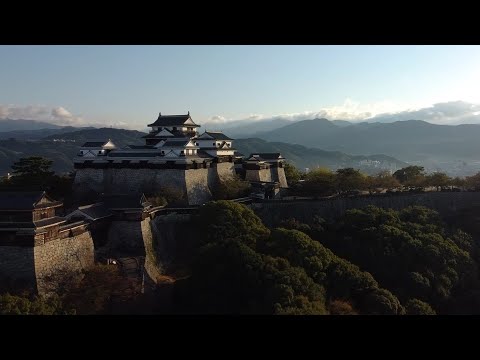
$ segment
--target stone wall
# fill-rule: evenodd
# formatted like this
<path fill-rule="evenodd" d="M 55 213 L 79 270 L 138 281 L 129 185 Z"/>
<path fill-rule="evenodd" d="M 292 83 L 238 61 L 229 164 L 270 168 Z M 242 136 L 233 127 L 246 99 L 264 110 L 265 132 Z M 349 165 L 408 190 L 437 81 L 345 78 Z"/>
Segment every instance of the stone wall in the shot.
<path fill-rule="evenodd" d="M 431 193 L 396 195 L 382 195 L 339 198 L 323 200 L 276 201 L 268 201 L 252 204 L 251 207 L 267 226 L 276 226 L 281 221 L 288 218 L 295 218 L 303 222 L 309 222 L 316 215 L 328 219 L 333 219 L 343 216 L 348 209 L 361 208 L 371 205 L 383 208 L 401 209 L 413 205 L 425 206 L 436 210 L 443 216 L 447 216 L 459 210 L 480 206 L 480 192 L 429 192 Z"/>
<path fill-rule="evenodd" d="M 160 191 L 165 188 L 173 188 L 181 190 L 186 202 L 190 205 L 196 205 L 201 204 L 211 199 L 211 190 L 218 180 L 234 175 L 234 163 L 220 163 L 211 168 L 187 169 L 149 169 L 145 168 L 133 169 L 122 168 L 92 169 L 87 168 L 77 169 L 74 182 L 74 191 L 78 196 L 92 190 L 99 193 L 103 192 L 110 193 L 122 193 L 136 191 L 142 191 L 148 193 L 155 193 Z"/>
<path fill-rule="evenodd" d="M 168 268 L 173 262 L 181 261 L 185 259 L 191 247 L 187 245 L 194 241 L 195 231 L 190 225 L 191 214 L 183 214 L 171 213 L 169 214 L 156 216 L 153 220 L 147 218 L 141 221 L 113 221 L 110 226 L 109 239 L 108 243 L 100 251 L 107 257 L 145 256 L 145 261 L 144 265 L 145 273 L 153 283 L 157 283 L 164 270 Z"/>
<path fill-rule="evenodd" d="M 272 182 L 273 181 L 279 182 L 281 188 L 282 187 L 288 187 L 288 186 L 284 170 L 284 169 L 285 168 L 276 166 L 277 167 L 274 167 L 270 168 Z"/>
<path fill-rule="evenodd" d="M 149 280 L 155 284 L 157 283 L 159 278 L 162 273 L 162 267 L 159 261 L 158 255 L 155 248 L 156 243 L 154 240 L 154 236 L 152 230 L 152 223 L 149 217 L 141 222 L 140 226 L 141 226 L 142 235 L 145 251 L 145 258 L 144 269 L 147 276 Z"/>
<path fill-rule="evenodd" d="M 74 182 L 73 187 L 74 192 L 82 194 L 87 192 L 91 190 L 98 192 L 104 192 L 104 171 L 97 169 L 90 169 L 86 168 L 76 170 Z"/>
<path fill-rule="evenodd" d="M 54 240 L 43 245 L 34 248 L 34 256 L 35 272 L 37 284 L 37 290 L 40 295 L 45 295 L 52 291 L 55 291 L 56 284 L 56 280 L 61 281 L 65 276 L 78 274 L 83 270 L 91 268 L 94 264 L 94 250 L 93 241 L 88 231 L 83 233 L 69 238 Z"/>
<path fill-rule="evenodd" d="M 54 240 L 40 246 L 30 247 L 0 246 L 0 277 L 8 283 L 14 284 L 18 288 L 28 288 L 38 292 L 41 295 L 46 295 L 54 289 L 59 281 L 64 280 L 71 275 L 77 274 L 82 270 L 90 268 L 94 262 L 94 252 L 93 241 L 88 230 L 87 232 L 68 238 Z"/>
<path fill-rule="evenodd" d="M 145 256 L 145 248 L 143 239 L 142 222 L 140 221 L 112 221 L 108 233 L 108 241 L 103 250 L 105 251 L 107 256 L 111 257 L 134 256 Z"/>
<path fill-rule="evenodd" d="M 271 169 L 266 168 L 268 169 L 246 169 L 246 173 L 245 180 L 249 181 L 264 182 L 272 182 L 273 180 L 272 181 Z"/>
<path fill-rule="evenodd" d="M 212 198 L 212 194 L 210 189 L 208 186 L 208 176 L 209 172 L 214 171 L 213 167 L 208 169 L 194 169 L 184 170 L 185 174 L 185 180 L 184 180 L 188 202 L 189 205 L 200 205 L 208 201 Z"/>
<path fill-rule="evenodd" d="M 223 181 L 231 179 L 235 174 L 235 164 L 232 162 L 223 162 L 219 163 L 216 163 L 214 167 L 212 168 L 215 172 L 216 177 L 219 181 Z"/>
<path fill-rule="evenodd" d="M 196 232 L 191 223 L 191 214 L 183 214 L 171 213 L 166 215 L 162 215 L 155 217 L 151 223 L 152 232 L 154 240 L 157 259 L 158 263 L 164 268 L 168 268 L 168 266 L 174 262 L 182 261 L 182 260 L 189 256 L 188 252 L 192 248 L 188 245 L 195 241 Z"/>

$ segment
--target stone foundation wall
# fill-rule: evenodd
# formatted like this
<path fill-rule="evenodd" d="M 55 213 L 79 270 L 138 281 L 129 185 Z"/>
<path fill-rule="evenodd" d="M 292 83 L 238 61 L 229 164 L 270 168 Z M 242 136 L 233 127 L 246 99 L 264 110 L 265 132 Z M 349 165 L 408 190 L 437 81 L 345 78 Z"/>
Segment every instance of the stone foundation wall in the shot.
<path fill-rule="evenodd" d="M 235 164 L 232 162 L 224 162 L 220 163 L 216 163 L 214 167 L 212 168 L 215 172 L 215 174 L 219 181 L 223 181 L 231 179 L 235 174 Z"/>
<path fill-rule="evenodd" d="M 87 192 L 91 190 L 98 192 L 104 192 L 104 171 L 97 169 L 87 169 L 77 169 L 75 173 L 75 177 L 73 187 L 74 192 L 81 194 Z"/>
<path fill-rule="evenodd" d="M 162 273 L 162 269 L 155 246 L 156 244 L 152 230 L 152 223 L 149 217 L 140 223 L 141 228 L 143 240 L 145 251 L 145 257 L 144 270 L 150 281 L 156 284 L 159 278 Z"/>
<path fill-rule="evenodd" d="M 271 169 L 260 169 L 258 170 L 246 169 L 246 174 L 245 179 L 246 181 L 269 182 L 273 181 L 271 173 Z"/>
<path fill-rule="evenodd" d="M 282 187 L 288 187 L 288 186 L 284 170 L 285 169 L 280 167 L 276 166 L 278 167 L 271 167 L 270 170 L 271 181 L 274 181 L 279 182 L 281 188 Z"/>
<path fill-rule="evenodd" d="M 212 198 L 212 194 L 210 189 L 208 185 L 208 178 L 209 172 L 215 170 L 211 168 L 209 169 L 193 169 L 185 170 L 185 178 L 184 182 L 185 184 L 188 202 L 189 205 L 200 205 L 208 201 Z"/>
<path fill-rule="evenodd" d="M 54 290 L 59 282 L 93 266 L 94 262 L 94 250 L 93 241 L 88 230 L 87 232 L 68 238 L 54 240 L 40 246 L 30 247 L 0 246 L 0 278 L 7 283 L 14 284 L 17 289 L 29 288 L 41 295 L 47 295 Z"/>
<path fill-rule="evenodd" d="M 219 179 L 225 179 L 234 175 L 234 164 L 226 162 L 216 164 L 212 168 L 188 169 L 151 169 L 143 168 L 133 169 L 121 168 L 95 169 L 87 168 L 77 169 L 74 182 L 74 191 L 78 196 L 92 190 L 98 193 L 104 192 L 109 193 L 125 193 L 137 191 L 141 191 L 147 193 L 155 193 L 160 191 L 165 188 L 171 188 L 180 189 L 184 196 L 186 204 L 193 205 L 201 204 L 211 199 L 211 190 Z"/>
<path fill-rule="evenodd" d="M 108 243 L 105 245 L 107 256 L 113 257 L 132 256 L 145 256 L 145 251 L 141 221 L 112 221 L 108 233 Z"/>
<path fill-rule="evenodd" d="M 79 274 L 83 270 L 91 268 L 94 264 L 94 249 L 92 237 L 88 231 L 87 232 L 68 238 L 55 240 L 34 248 L 34 258 L 37 287 L 39 295 L 45 295 L 55 290 L 57 280 L 61 281 L 64 276 Z"/>

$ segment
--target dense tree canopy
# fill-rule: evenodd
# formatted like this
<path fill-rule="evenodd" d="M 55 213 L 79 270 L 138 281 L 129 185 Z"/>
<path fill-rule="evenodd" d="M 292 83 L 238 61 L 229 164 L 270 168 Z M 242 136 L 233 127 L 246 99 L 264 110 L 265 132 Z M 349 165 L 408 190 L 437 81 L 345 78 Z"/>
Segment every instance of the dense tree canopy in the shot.
<path fill-rule="evenodd" d="M 441 188 L 452 184 L 452 179 L 446 174 L 442 172 L 434 172 L 434 173 L 427 175 L 425 181 L 427 186 L 432 186 L 437 187 L 437 190 L 440 190 Z"/>
<path fill-rule="evenodd" d="M 303 190 L 307 195 L 318 196 L 324 196 L 333 194 L 335 191 L 335 174 L 328 169 L 319 168 L 311 171 L 306 175 L 305 181 L 303 185 Z"/>
<path fill-rule="evenodd" d="M 424 167 L 418 166 L 409 166 L 396 171 L 393 175 L 401 184 L 408 186 L 422 186 L 425 176 Z"/>
<path fill-rule="evenodd" d="M 351 168 L 345 168 L 343 169 L 338 169 L 336 172 L 336 185 L 337 191 L 342 192 L 353 190 L 360 190 L 365 188 L 366 182 L 367 177 L 358 170 Z"/>
<path fill-rule="evenodd" d="M 250 192 L 251 186 L 249 182 L 241 179 L 237 176 L 235 176 L 227 179 L 223 179 L 215 185 L 212 196 L 216 200 L 230 200 L 247 196 Z"/>
<path fill-rule="evenodd" d="M 199 214 L 195 221 L 202 239 L 203 243 L 220 242 L 232 240 L 238 240 L 250 247 L 254 249 L 258 240 L 269 235 L 269 231 L 251 209 L 243 205 L 231 201 L 221 200 L 208 203 L 202 206 L 199 210 Z"/>
<path fill-rule="evenodd" d="M 293 165 L 287 162 L 285 162 L 284 166 L 284 170 L 288 185 L 291 186 L 297 183 L 298 183 L 301 178 L 302 175 L 298 169 Z"/>
<path fill-rule="evenodd" d="M 445 304 L 454 293 L 464 291 L 475 285 L 478 276 L 476 266 L 469 253 L 464 250 L 472 246 L 468 237 L 461 233 L 448 234 L 435 211 L 421 207 L 409 207 L 400 211 L 386 210 L 370 206 L 364 209 L 348 210 L 343 222 L 335 229 L 335 236 L 331 236 L 327 241 L 328 246 L 338 255 L 344 257 L 368 271 L 384 286 L 402 299 L 416 298 L 437 307 Z"/>
<path fill-rule="evenodd" d="M 48 192 L 50 196 L 57 200 L 63 200 L 68 207 L 72 197 L 72 192 L 73 174 L 61 176 L 56 175 L 50 169 L 52 161 L 44 158 L 36 157 L 22 158 L 11 166 L 13 170 L 11 178 L 5 178 L 0 181 L 0 189 L 17 190 L 21 191 L 44 190 Z"/>
<path fill-rule="evenodd" d="M 308 235 L 297 230 L 290 230 L 278 228 L 273 231 L 270 238 L 263 244 L 259 244 L 262 251 L 273 256 L 284 257 L 294 266 L 298 266 L 304 269 L 311 278 L 326 289 L 327 299 L 350 299 L 362 313 L 371 314 L 401 314 L 403 309 L 398 299 L 387 290 L 379 288 L 377 283 L 369 273 L 363 272 L 356 266 L 343 259 L 339 258 L 320 243 L 311 239 Z M 379 301 L 378 305 L 375 300 Z"/>
<path fill-rule="evenodd" d="M 75 309 L 65 309 L 61 301 L 58 296 L 53 296 L 48 299 L 44 299 L 40 297 L 35 297 L 31 298 L 27 295 L 23 296 L 13 295 L 7 293 L 0 296 L 0 315 L 71 315 L 75 314 Z"/>

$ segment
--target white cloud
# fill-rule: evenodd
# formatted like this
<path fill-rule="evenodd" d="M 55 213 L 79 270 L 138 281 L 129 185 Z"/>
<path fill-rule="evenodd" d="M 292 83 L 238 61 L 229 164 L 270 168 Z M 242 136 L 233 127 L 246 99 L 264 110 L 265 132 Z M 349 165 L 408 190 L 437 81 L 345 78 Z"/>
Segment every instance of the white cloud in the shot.
<path fill-rule="evenodd" d="M 322 108 L 316 111 L 306 111 L 294 113 L 285 113 L 273 115 L 254 114 L 242 119 L 227 119 L 222 116 L 218 115 L 207 120 L 206 123 L 220 122 L 212 120 L 215 118 L 221 118 L 226 125 L 238 125 L 250 123 L 257 121 L 272 121 L 282 119 L 282 120 L 297 121 L 318 118 L 326 118 L 330 120 L 337 120 L 360 121 L 370 118 L 380 113 L 405 109 L 401 104 L 390 101 L 385 101 L 368 104 L 362 104 L 347 98 L 341 105 Z"/>
<path fill-rule="evenodd" d="M 222 116 L 218 115 L 212 117 L 207 120 L 208 123 L 224 123 L 226 120 L 226 118 Z"/>
<path fill-rule="evenodd" d="M 391 101 L 387 100 L 379 102 L 363 104 L 357 101 L 346 99 L 343 104 L 322 108 L 316 111 L 309 111 L 271 115 L 254 114 L 242 119 L 226 119 L 221 116 L 216 116 L 222 119 L 225 127 L 229 127 L 245 125 L 260 121 L 265 122 L 267 121 L 274 122 L 278 120 L 298 121 L 319 118 L 325 118 L 329 120 L 346 120 L 352 122 L 368 121 L 369 122 L 389 122 L 407 120 L 422 120 L 437 124 L 447 124 L 480 123 L 480 105 L 461 101 L 451 101 L 438 103 L 427 106 L 414 106 Z"/>
<path fill-rule="evenodd" d="M 58 125 L 84 126 L 89 124 L 82 117 L 73 115 L 72 113 L 63 107 L 57 107 L 51 108 L 47 106 L 39 105 L 20 106 L 14 105 L 0 105 L 0 118 L 21 119 L 43 121 Z"/>
<path fill-rule="evenodd" d="M 436 124 L 455 124 L 480 123 L 480 105 L 461 101 L 451 101 L 447 102 L 437 103 L 431 106 L 422 108 L 415 110 L 407 110 L 398 112 L 382 113 L 367 120 L 370 121 L 389 122 L 407 120 L 422 120 Z"/>

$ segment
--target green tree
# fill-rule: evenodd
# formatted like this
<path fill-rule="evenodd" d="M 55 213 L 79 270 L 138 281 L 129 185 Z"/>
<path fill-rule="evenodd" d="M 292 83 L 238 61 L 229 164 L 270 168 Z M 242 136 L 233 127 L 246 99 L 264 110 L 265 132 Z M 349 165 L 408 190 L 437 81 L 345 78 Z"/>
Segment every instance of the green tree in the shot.
<path fill-rule="evenodd" d="M 96 265 L 91 269 L 85 271 L 84 277 L 68 284 L 62 295 L 65 304 L 67 304 L 71 307 L 76 309 L 77 313 L 81 315 L 100 314 L 109 313 L 113 298 L 128 300 L 133 300 L 140 293 L 139 283 L 134 279 L 129 278 L 122 275 L 119 268 L 113 265 Z"/>
<path fill-rule="evenodd" d="M 285 161 L 284 166 L 284 170 L 288 185 L 291 186 L 297 183 L 298 183 L 301 178 L 301 174 L 299 170 L 293 165 Z"/>
<path fill-rule="evenodd" d="M 403 309 L 397 298 L 385 289 L 379 289 L 378 284 L 369 273 L 363 272 L 356 266 L 343 259 L 339 258 L 317 241 L 313 241 L 309 236 L 299 231 L 279 228 L 272 231 L 271 236 L 265 243 L 259 242 L 259 250 L 272 256 L 282 257 L 288 260 L 290 264 L 303 268 L 308 276 L 326 289 L 326 297 L 332 299 L 345 299 L 353 301 L 361 312 L 367 314 L 401 314 Z"/>
<path fill-rule="evenodd" d="M 451 180 L 452 185 L 456 186 L 460 188 L 464 188 L 466 185 L 466 179 L 464 178 L 456 177 Z"/>
<path fill-rule="evenodd" d="M 336 172 L 336 187 L 339 192 L 343 192 L 351 190 L 360 190 L 366 188 L 366 176 L 358 170 L 351 168 L 346 168 L 342 169 L 338 169 Z"/>
<path fill-rule="evenodd" d="M 188 283 L 188 290 L 175 299 L 175 303 L 184 305 L 183 313 L 187 309 L 196 313 L 235 314 L 326 314 L 324 292 L 323 288 L 317 284 L 299 267 L 292 267 L 287 260 L 259 254 L 242 242 L 231 241 L 210 243 L 202 247 L 201 251 L 192 268 L 192 275 Z"/>
<path fill-rule="evenodd" d="M 10 181 L 14 186 L 30 186 L 30 188 L 37 188 L 45 189 L 47 185 L 51 182 L 54 172 L 50 170 L 53 161 L 41 157 L 33 156 L 35 157 L 22 158 L 17 162 L 12 165 L 13 172 Z"/>
<path fill-rule="evenodd" d="M 230 201 L 222 200 L 210 202 L 200 207 L 198 215 L 195 220 L 195 224 L 199 231 L 201 243 L 206 243 L 230 241 L 240 241 L 254 249 L 256 245 L 257 240 L 269 236 L 270 231 L 265 227 L 260 219 L 251 209 L 244 205 Z"/>
<path fill-rule="evenodd" d="M 411 299 L 406 303 L 406 307 L 405 305 L 407 315 L 436 315 L 436 313 L 429 304 L 420 300 L 416 299 Z"/>
<path fill-rule="evenodd" d="M 241 179 L 237 176 L 235 176 L 227 179 L 223 179 L 217 183 L 213 190 L 213 198 L 216 200 L 230 200 L 247 196 L 249 194 L 251 186 L 249 182 Z"/>
<path fill-rule="evenodd" d="M 436 172 L 426 176 L 426 184 L 429 186 L 433 186 L 437 188 L 437 191 L 440 191 L 442 187 L 449 185 L 452 183 L 452 179 L 446 174 L 442 172 Z"/>
<path fill-rule="evenodd" d="M 443 306 L 454 296 L 475 287 L 478 271 L 474 260 L 467 251 L 474 245 L 468 237 L 461 233 L 454 233 L 451 238 L 447 236 L 450 230 L 443 224 L 438 213 L 430 209 L 417 206 L 409 207 L 400 211 L 388 210 L 369 206 L 363 209 L 348 210 L 344 218 L 334 230 L 336 236 L 326 237 L 326 243 L 337 255 L 345 258 L 371 273 L 381 284 L 403 300 L 414 298 L 427 302 L 436 308 Z"/>
<path fill-rule="evenodd" d="M 474 175 L 466 177 L 465 182 L 465 186 L 473 190 L 479 190 L 480 188 L 480 172 L 479 172 Z"/>
<path fill-rule="evenodd" d="M 13 174 L 17 176 L 35 176 L 39 174 L 52 176 L 54 172 L 50 171 L 50 168 L 53 162 L 49 160 L 42 157 L 38 157 L 34 156 L 36 157 L 22 158 L 17 162 L 12 165 Z"/>
<path fill-rule="evenodd" d="M 368 188 L 370 192 L 387 189 L 392 189 L 396 188 L 400 186 L 400 182 L 396 178 L 391 175 L 389 171 L 383 171 L 374 176 L 369 176 L 366 181 Z"/>
<path fill-rule="evenodd" d="M 329 305 L 329 310 L 331 315 L 358 315 L 358 312 L 354 310 L 354 309 L 351 303 L 347 301 L 337 299 L 332 301 L 331 301 Z"/>
<path fill-rule="evenodd" d="M 335 191 L 335 174 L 331 172 L 331 170 L 324 168 L 320 168 L 310 171 L 306 176 L 305 181 L 302 186 L 304 191 L 306 195 L 321 196 L 332 195 Z"/>
<path fill-rule="evenodd" d="M 304 233 L 309 234 L 311 233 L 311 227 L 308 225 L 300 222 L 294 218 L 289 218 L 285 220 L 284 220 L 279 224 L 282 228 L 298 230 Z"/>
<path fill-rule="evenodd" d="M 411 186 L 422 186 L 425 178 L 425 174 L 424 167 L 418 166 L 409 166 L 396 171 L 393 175 L 402 185 Z"/>
<path fill-rule="evenodd" d="M 34 297 L 11 295 L 8 293 L 0 295 L 0 314 L 3 315 L 74 315 L 75 311 L 72 309 L 65 309 L 59 297 L 57 296 L 51 296 L 48 300 L 40 297 Z"/>

